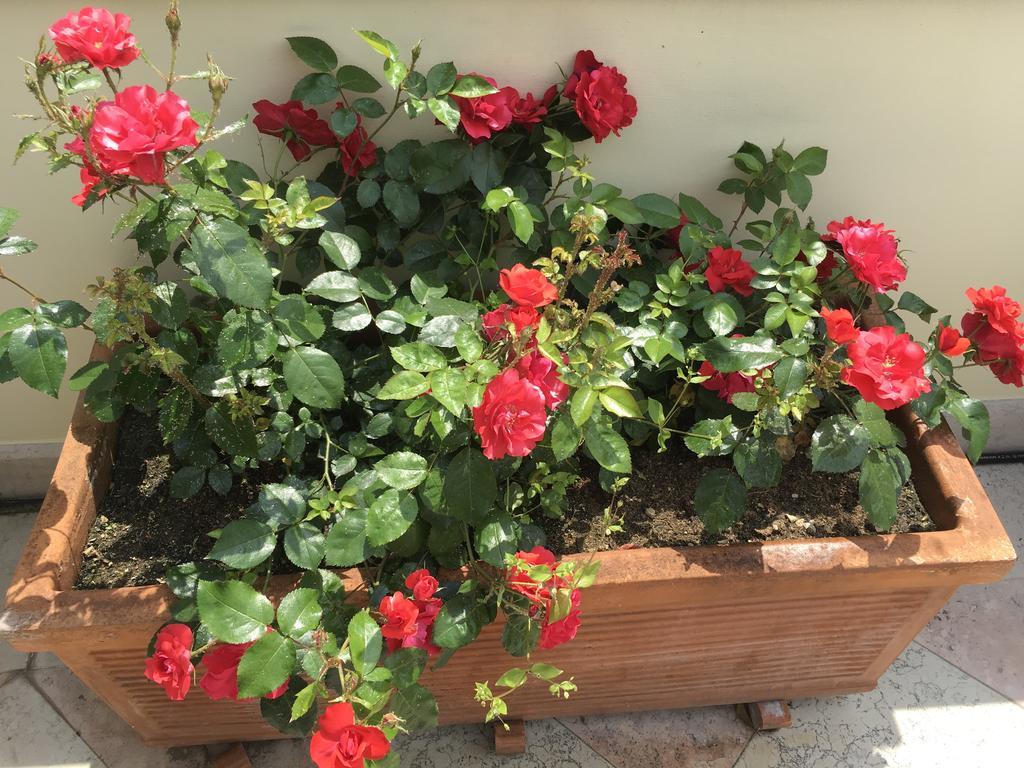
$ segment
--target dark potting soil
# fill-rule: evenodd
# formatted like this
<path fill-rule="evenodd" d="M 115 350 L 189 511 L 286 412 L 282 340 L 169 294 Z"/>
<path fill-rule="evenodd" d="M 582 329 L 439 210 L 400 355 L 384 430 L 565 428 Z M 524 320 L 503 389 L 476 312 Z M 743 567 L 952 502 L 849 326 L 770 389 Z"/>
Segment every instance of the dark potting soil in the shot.
<path fill-rule="evenodd" d="M 82 564 L 76 588 L 84 589 L 147 585 L 162 581 L 167 567 L 203 558 L 215 541 L 206 534 L 243 515 L 256 498 L 261 484 L 272 480 L 254 473 L 234 477 L 231 489 L 225 496 L 220 496 L 207 486 L 195 496 L 185 500 L 172 497 L 169 490 L 170 479 L 176 467 L 171 448 L 164 445 L 154 417 L 129 409 L 121 419 L 111 485 L 102 501 L 83 552 Z"/>
<path fill-rule="evenodd" d="M 784 466 L 780 484 L 774 488 L 749 490 L 746 513 L 734 526 L 719 534 L 707 531 L 694 510 L 693 492 L 703 473 L 716 466 L 730 466 L 727 459 L 697 461 L 683 449 L 657 453 L 646 448 L 633 451 L 633 476 L 616 497 L 615 523 L 620 515 L 622 531 L 607 534 L 603 514 L 612 497 L 599 486 L 594 466 L 585 467 L 580 479 L 567 495 L 564 518 L 541 520 L 551 550 L 558 555 L 630 547 L 678 547 L 806 538 L 845 537 L 877 533 L 859 503 L 859 473 L 835 474 L 812 473 L 809 458 L 800 454 Z M 911 484 L 906 485 L 898 501 L 898 517 L 889 532 L 917 532 L 936 529 Z"/>

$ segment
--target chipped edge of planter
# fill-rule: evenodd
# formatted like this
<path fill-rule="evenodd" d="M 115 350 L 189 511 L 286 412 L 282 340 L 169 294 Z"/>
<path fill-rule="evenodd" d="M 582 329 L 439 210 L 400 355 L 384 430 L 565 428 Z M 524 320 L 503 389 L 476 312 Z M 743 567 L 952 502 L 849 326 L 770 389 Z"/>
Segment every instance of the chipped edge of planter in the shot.
<path fill-rule="evenodd" d="M 628 592 L 634 585 L 687 591 L 696 602 L 711 602 L 735 590 L 738 579 L 751 584 L 767 578 L 797 580 L 805 587 L 838 570 L 853 590 L 859 578 L 877 579 L 882 573 L 893 587 L 948 586 L 996 581 L 1009 572 L 1017 555 L 974 470 L 946 425 L 930 430 L 906 407 L 894 414 L 894 420 L 907 434 L 914 481 L 922 502 L 941 530 L 921 533 L 878 534 L 846 538 L 803 539 L 701 547 L 637 549 L 578 555 L 597 559 L 602 564 L 597 582 L 605 593 L 622 593 L 622 600 L 610 600 L 608 612 L 628 602 Z M 77 631 L 107 627 L 112 634 L 129 627 L 153 626 L 154 617 L 167 616 L 174 597 L 165 585 L 94 590 L 74 590 L 85 540 L 110 480 L 117 432 L 116 423 L 100 423 L 85 409 L 83 392 L 79 397 L 55 473 L 8 590 L 5 611 L 0 616 L 0 635 L 7 635 L 13 645 L 35 650 L 70 641 Z M 270 591 L 284 593 L 299 576 L 287 575 L 272 578 Z M 343 572 L 348 586 L 355 587 L 363 582 L 357 569 Z M 109 360 L 110 352 L 96 345 L 91 360 Z"/>

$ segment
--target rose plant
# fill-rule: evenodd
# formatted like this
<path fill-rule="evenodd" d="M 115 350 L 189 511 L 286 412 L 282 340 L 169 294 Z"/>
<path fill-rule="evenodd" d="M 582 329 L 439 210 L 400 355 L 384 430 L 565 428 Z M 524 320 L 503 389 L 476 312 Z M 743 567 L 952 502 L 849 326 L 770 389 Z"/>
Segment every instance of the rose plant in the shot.
<path fill-rule="evenodd" d="M 172 620 L 155 636 L 144 673 L 177 700 L 194 682 L 213 699 L 258 699 L 265 719 L 287 734 L 312 734 L 311 757 L 321 767 L 395 764 L 394 735 L 436 723 L 437 703 L 421 679 L 503 614 L 503 646 L 523 659 L 571 640 L 586 622 L 584 589 L 598 578 L 595 561 L 561 561 L 546 547 L 538 519 L 561 515 L 563 496 L 586 462 L 593 462 L 603 488 L 619 489 L 631 471 L 631 446 L 684 447 L 700 458 L 732 456 L 733 467 L 706 470 L 696 490 L 696 507 L 709 530 L 723 530 L 743 515 L 747 490 L 775 484 L 796 452 L 809 450 L 816 471 L 860 471 L 861 502 L 879 531 L 889 527 L 910 465 L 884 412 L 908 404 L 932 426 L 947 412 L 963 425 L 975 460 L 987 437 L 987 414 L 955 380 L 960 366 L 987 366 L 1004 382 L 1022 385 L 1024 333 L 1019 306 L 998 287 L 968 291 L 972 306 L 957 330 L 945 316 L 922 344 L 905 333 L 903 312 L 930 321 L 937 311 L 911 292 L 892 297 L 907 275 L 895 235 L 880 224 L 847 218 L 819 231 L 803 215 L 826 150 L 763 150 L 747 142 L 731 157 L 740 173 L 719 188 L 742 197 L 741 211 L 729 228 L 693 196 L 635 195 L 592 178 L 576 143 L 618 136 L 638 114 L 623 73 L 580 50 L 569 74 L 538 97 L 447 61 L 423 67 L 419 44 L 407 55 L 374 31 L 357 33 L 383 60 L 381 77 L 394 93 L 379 101 L 379 76 L 342 62 L 327 42 L 306 36 L 287 41 L 308 69 L 285 101 L 258 100 L 252 122 L 264 162 L 262 173 L 211 148 L 216 139 L 247 128 L 248 119 L 217 127 L 228 78 L 211 58 L 194 74 L 176 72 L 181 22 L 175 1 L 166 18 L 172 55 L 157 88 L 122 80 L 144 65 L 126 16 L 87 7 L 56 22 L 25 73 L 44 122 L 17 149 L 44 153 L 52 170 L 77 166 L 82 184 L 76 205 L 125 205 L 114 232 L 126 232 L 146 260 L 95 282 L 93 311 L 74 301 L 47 301 L 0 269 L 32 302 L 0 313 L 0 375 L 56 396 L 67 368 L 66 328 L 84 327 L 113 352 L 109 362 L 91 361 L 68 379 L 97 419 L 114 422 L 128 407 L 152 414 L 177 461 L 170 492 L 185 500 L 206 485 L 224 495 L 240 475 L 260 470 L 273 476 L 244 515 L 215 532 L 206 558 L 170 568 L 166 582 L 176 597 Z M 508 714 L 508 696 L 533 677 L 561 698 L 576 689 L 563 670 L 532 659 L 475 688 L 488 721 Z M 438 122 L 438 140 L 377 145 L 378 131 L 400 113 Z M 15 213 L 0 211 L 0 257 L 28 253 L 36 244 L 9 234 Z M 198 113 L 173 90 L 184 79 L 207 81 L 210 112 Z M 334 569 L 358 566 L 364 584 L 350 595 Z M 291 573 L 285 591 L 270 586 L 272 573 Z"/>

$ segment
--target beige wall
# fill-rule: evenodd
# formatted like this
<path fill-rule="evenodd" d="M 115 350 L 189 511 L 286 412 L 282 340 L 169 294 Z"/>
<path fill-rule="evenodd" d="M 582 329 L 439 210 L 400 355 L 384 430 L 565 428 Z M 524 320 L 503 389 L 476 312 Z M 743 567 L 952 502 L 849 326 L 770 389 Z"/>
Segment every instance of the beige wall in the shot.
<path fill-rule="evenodd" d="M 1024 56 L 1019 36 L 1024 26 L 1024 2 L 771 2 L 655 0 L 520 0 L 509 2 L 329 2 L 325 0 L 183 0 L 184 42 L 182 71 L 201 68 L 208 49 L 235 79 L 226 101 L 226 117 L 238 117 L 258 98 L 284 99 L 302 70 L 282 39 L 287 35 L 314 34 L 330 40 L 346 61 L 377 68 L 380 61 L 349 30 L 371 27 L 406 47 L 423 38 L 425 63 L 453 58 L 464 70 L 475 69 L 524 89 L 542 90 L 578 48 L 588 47 L 626 73 L 639 103 L 639 118 L 621 137 L 590 149 L 596 175 L 636 193 L 685 191 L 700 196 L 726 218 L 736 203 L 712 192 L 730 168 L 725 157 L 747 138 L 766 145 L 783 137 L 796 148 L 816 143 L 830 148 L 829 171 L 817 180 L 813 213 L 821 224 L 846 214 L 881 219 L 894 228 L 911 254 L 910 288 L 957 317 L 964 309 L 963 287 L 1002 282 L 1013 295 L 1024 299 L 1024 247 L 1018 230 L 1024 198 Z M 14 167 L 0 166 L 0 204 L 23 209 L 19 232 L 38 240 L 41 250 L 4 266 L 46 296 L 81 298 L 85 282 L 134 257 L 130 247 L 107 236 L 116 211 L 81 213 L 67 201 L 78 187 L 72 171 L 47 179 L 41 158 L 29 155 Z M 79 0 L 8 0 L 4 5 L 4 52 L 0 56 L 0 104 L 4 113 L 29 111 L 32 105 L 22 85 L 17 54 L 30 55 L 41 32 Z M 0 444 L 61 439 L 73 398 L 66 395 L 58 403 L 14 383 L 0 388 Z M 159 63 L 165 59 L 161 1 L 121 2 L 110 7 L 132 13 L 140 42 Z M 8 157 L 27 124 L 0 117 L 0 157 Z M 1016 396 L 983 373 L 968 380 L 975 394 L 984 397 Z M 255 159 L 251 131 L 221 149 L 242 159 Z M 72 370 L 85 356 L 85 333 L 79 332 L 72 345 Z M 21 300 L 9 287 L 0 284 L 0 309 Z M 198 87 L 184 94 L 203 108 L 204 92 Z M 127 71 L 129 79 L 144 77 L 141 61 Z M 423 121 L 418 134 L 434 130 Z"/>

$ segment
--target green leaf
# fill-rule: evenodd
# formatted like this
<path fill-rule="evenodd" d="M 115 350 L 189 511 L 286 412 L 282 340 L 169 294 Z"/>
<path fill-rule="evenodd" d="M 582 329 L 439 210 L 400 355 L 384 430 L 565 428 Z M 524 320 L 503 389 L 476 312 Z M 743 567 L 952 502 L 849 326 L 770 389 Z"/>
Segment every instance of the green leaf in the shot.
<path fill-rule="evenodd" d="M 441 370 L 447 367 L 447 361 L 442 353 L 431 345 L 421 342 L 411 342 L 400 346 L 390 348 L 391 355 L 396 362 L 404 368 L 411 371 L 426 372 Z"/>
<path fill-rule="evenodd" d="M 315 703 L 320 687 L 317 682 L 312 682 L 296 694 L 291 710 L 290 717 L 290 723 L 298 720 L 311 711 L 311 707 Z"/>
<path fill-rule="evenodd" d="M 642 414 L 633 394 L 630 390 L 617 387 L 610 387 L 598 393 L 600 403 L 609 412 L 623 418 L 642 418 Z"/>
<path fill-rule="evenodd" d="M 399 55 L 396 46 L 391 41 L 384 38 L 374 31 L 366 30 L 360 30 L 356 33 L 372 48 L 377 52 L 392 60 L 397 59 Z"/>
<path fill-rule="evenodd" d="M 502 645 L 509 654 L 516 657 L 524 657 L 533 652 L 536 648 L 539 639 L 540 623 L 520 614 L 511 614 L 507 616 L 506 622 L 502 635 Z"/>
<path fill-rule="evenodd" d="M 900 296 L 897 306 L 898 309 L 909 311 L 917 316 L 927 323 L 930 323 L 932 317 L 938 310 L 929 304 L 917 295 L 909 291 L 905 291 Z"/>
<path fill-rule="evenodd" d="M 321 531 L 311 524 L 303 522 L 287 529 L 284 536 L 284 551 L 289 560 L 296 566 L 305 570 L 314 570 L 318 568 L 324 557 L 326 549 L 326 540 Z"/>
<path fill-rule="evenodd" d="M 517 548 L 516 529 L 511 518 L 507 515 L 501 514 L 491 519 L 476 531 L 476 547 L 479 555 L 485 562 L 496 567 L 503 567 L 507 555 L 515 554 Z"/>
<path fill-rule="evenodd" d="M 5 237 L 8 233 L 13 225 L 20 215 L 18 211 L 12 208 L 0 207 L 0 238 Z"/>
<path fill-rule="evenodd" d="M 457 69 L 453 63 L 449 62 L 442 62 L 431 67 L 427 74 L 426 80 L 428 92 L 437 95 L 442 95 L 448 92 L 455 84 L 457 77 Z"/>
<path fill-rule="evenodd" d="M 497 497 L 497 483 L 491 464 L 476 447 L 465 447 L 451 460 L 445 473 L 443 489 L 448 512 L 453 516 L 465 522 L 475 524 L 484 520 L 490 512 Z"/>
<path fill-rule="evenodd" d="M 233 455 L 255 458 L 260 450 L 254 424 L 248 416 L 236 416 L 232 413 L 230 404 L 222 399 L 206 410 L 204 419 L 206 432 L 224 452 Z"/>
<path fill-rule="evenodd" d="M 339 365 L 330 354 L 314 347 L 302 346 L 287 351 L 283 360 L 283 374 L 289 390 L 299 400 L 307 405 L 322 408 L 335 408 L 340 405 L 344 391 L 344 379 Z"/>
<path fill-rule="evenodd" d="M 827 150 L 819 147 L 809 147 L 798 154 L 793 161 L 793 169 L 809 176 L 821 174 L 825 170 L 827 159 Z"/>
<path fill-rule="evenodd" d="M 386 182 L 383 188 L 383 199 L 385 207 L 395 218 L 400 225 L 406 227 L 410 226 L 419 218 L 420 208 L 420 201 L 415 189 L 410 183 L 392 180 Z"/>
<path fill-rule="evenodd" d="M 795 224 L 791 224 L 782 230 L 772 244 L 772 255 L 776 264 L 784 266 L 793 262 L 799 254 L 801 249 L 800 231 Z"/>
<path fill-rule="evenodd" d="M 255 640 L 265 633 L 267 627 L 274 619 L 274 609 L 269 599 L 244 582 L 236 580 L 216 581 L 200 580 L 197 589 L 197 603 L 201 621 L 218 640 L 229 643 L 245 643 Z"/>
<path fill-rule="evenodd" d="M 16 371 L 23 381 L 32 388 L 45 393 L 53 397 L 57 396 L 67 366 L 67 344 L 63 331 L 42 318 L 34 316 L 29 323 L 14 328 L 10 333 L 7 352 Z"/>
<path fill-rule="evenodd" d="M 700 457 L 717 456 L 730 454 L 736 445 L 739 430 L 733 425 L 731 415 L 721 419 L 705 419 L 698 422 L 688 429 L 687 433 L 684 437 L 684 441 L 687 447 Z"/>
<path fill-rule="evenodd" d="M 249 514 L 265 523 L 275 530 L 297 523 L 305 517 L 307 512 L 306 500 L 298 490 L 290 485 L 283 483 L 268 483 L 261 486 L 255 508 L 250 508 Z"/>
<path fill-rule="evenodd" d="M 110 367 L 108 362 L 100 361 L 92 361 L 87 363 L 70 377 L 68 381 L 68 388 L 73 391 L 83 391 L 102 375 L 106 374 Z M 191 397 L 184 389 L 170 389 L 168 394 L 175 393 L 183 394 L 187 399 L 191 401 Z"/>
<path fill-rule="evenodd" d="M 496 93 L 498 89 L 482 77 L 474 75 L 464 75 L 459 77 L 450 91 L 453 95 L 460 96 L 466 98 L 474 98 L 491 94 Z"/>
<path fill-rule="evenodd" d="M 649 193 L 633 198 L 632 202 L 639 210 L 645 223 L 658 228 L 674 228 L 680 224 L 680 209 L 674 201 L 662 195 L 654 193 Z"/>
<path fill-rule="evenodd" d="M 217 351 L 220 362 L 227 368 L 251 368 L 258 367 L 268 359 L 276 349 L 278 336 L 270 317 L 267 313 L 259 310 L 232 309 L 224 317 L 224 324 L 217 339 Z"/>
<path fill-rule="evenodd" d="M 184 323 L 188 316 L 189 309 L 187 297 L 185 291 L 173 282 L 165 282 L 154 286 L 153 291 L 154 296 L 150 301 L 150 311 L 155 322 L 164 328 L 176 329 Z"/>
<path fill-rule="evenodd" d="M 483 615 L 477 604 L 477 597 L 474 592 L 457 594 L 445 602 L 435 621 L 433 635 L 433 642 L 442 648 L 457 649 L 473 641 L 479 634 L 483 625 Z"/>
<path fill-rule="evenodd" d="M 781 397 L 786 398 L 794 394 L 800 390 L 806 381 L 809 371 L 807 364 L 802 358 L 788 357 L 780 361 L 772 370 L 773 380 Z"/>
<path fill-rule="evenodd" d="M 767 488 L 777 485 L 781 478 L 782 461 L 770 432 L 761 434 L 761 436 L 740 444 L 732 451 L 734 466 L 748 488 Z"/>
<path fill-rule="evenodd" d="M 332 75 L 322 72 L 317 72 L 306 75 L 297 82 L 291 94 L 291 99 L 301 101 L 309 105 L 320 105 L 336 99 L 338 95 L 338 88 L 336 80 Z"/>
<path fill-rule="evenodd" d="M 786 183 L 786 190 L 792 202 L 802 209 L 806 208 L 810 201 L 812 196 L 812 189 L 811 184 L 805 175 L 797 171 L 791 171 L 785 175 Z"/>
<path fill-rule="evenodd" d="M 446 96 L 441 98 L 429 98 L 427 101 L 427 106 L 430 111 L 438 120 L 450 130 L 454 132 L 458 127 L 461 115 L 457 105 L 452 100 L 450 97 Z"/>
<path fill-rule="evenodd" d="M 714 533 L 721 533 L 742 517 L 745 509 L 747 492 L 744 484 L 738 475 L 727 469 L 719 468 L 710 470 L 700 480 L 695 491 L 694 501 L 697 512 L 707 529 Z"/>
<path fill-rule="evenodd" d="M 711 331 L 717 335 L 721 336 L 730 334 L 745 317 L 744 311 L 736 298 L 728 294 L 722 293 L 716 293 L 709 298 L 702 311 L 703 317 Z"/>
<path fill-rule="evenodd" d="M 310 304 L 299 294 L 287 296 L 274 307 L 272 312 L 274 324 L 279 332 L 287 337 L 291 343 L 311 343 L 317 341 L 327 329 L 319 309 Z"/>
<path fill-rule="evenodd" d="M 345 306 L 339 307 L 332 315 L 332 326 L 340 330 L 351 332 L 360 330 L 369 326 L 374 319 L 366 305 L 361 302 L 354 302 Z"/>
<path fill-rule="evenodd" d="M 30 321 L 32 314 L 27 309 L 20 307 L 15 307 L 0 313 L 0 336 Z"/>
<path fill-rule="evenodd" d="M 859 482 L 860 503 L 872 524 L 877 530 L 884 531 L 889 529 L 897 516 L 897 503 L 902 483 L 890 461 L 880 451 L 872 450 L 866 456 L 861 466 Z"/>
<path fill-rule="evenodd" d="M 296 660 L 296 651 L 294 643 L 288 638 L 277 632 L 267 632 L 244 652 L 237 669 L 238 698 L 243 699 L 261 697 L 272 692 L 286 682 L 294 669 Z"/>
<path fill-rule="evenodd" d="M 717 337 L 701 345 L 701 350 L 706 359 L 720 372 L 727 373 L 759 368 L 775 363 L 783 357 L 783 353 L 777 349 L 773 340 L 769 338 L 749 337 L 730 338 L 726 337 Z"/>
<path fill-rule="evenodd" d="M 89 311 L 76 301 L 68 300 L 61 300 L 56 302 L 43 304 L 36 307 L 36 312 L 42 317 L 55 325 L 65 328 L 79 327 L 89 318 Z"/>
<path fill-rule="evenodd" d="M 338 69 L 336 77 L 338 88 L 360 93 L 374 93 L 382 87 L 380 82 L 372 75 L 363 68 L 353 65 L 343 65 Z"/>
<path fill-rule="evenodd" d="M 361 296 L 357 278 L 347 272 L 337 271 L 329 271 L 314 277 L 306 287 L 306 292 L 339 303 L 347 303 L 357 299 Z"/>
<path fill-rule="evenodd" d="M 460 416 L 467 397 L 467 383 L 464 373 L 459 368 L 445 368 L 447 369 L 431 372 L 429 379 L 431 388 L 430 395 L 455 416 Z"/>
<path fill-rule="evenodd" d="M 526 670 L 519 668 L 510 668 L 496 680 L 495 685 L 508 688 L 516 688 L 520 686 L 526 681 L 527 675 Z"/>
<path fill-rule="evenodd" d="M 598 393 L 589 386 L 582 386 L 574 392 L 570 402 L 570 414 L 574 423 L 581 426 L 587 422 L 592 414 L 595 406 L 598 401 Z"/>
<path fill-rule="evenodd" d="M 989 414 L 987 408 L 983 402 L 963 395 L 957 396 L 950 390 L 943 408 L 952 414 L 959 424 L 963 434 L 969 441 L 967 455 L 970 460 L 975 463 L 980 459 L 988 440 L 990 425 Z"/>
<path fill-rule="evenodd" d="M 324 231 L 318 240 L 319 244 L 324 250 L 329 260 L 342 269 L 350 270 L 358 266 L 361 259 L 361 251 L 357 242 L 347 235 L 336 232 Z"/>
<path fill-rule="evenodd" d="M 243 227 L 227 219 L 209 219 L 201 216 L 192 238 L 192 253 L 202 276 L 221 296 L 238 305 L 254 308 L 266 308 L 273 286 L 273 276 L 269 265 L 259 246 Z"/>
<path fill-rule="evenodd" d="M 9 236 L 0 240 L 0 257 L 24 255 L 37 249 L 38 245 L 35 242 L 20 236 Z"/>
<path fill-rule="evenodd" d="M 371 208 L 380 200 L 381 194 L 380 184 L 376 181 L 371 179 L 364 179 L 359 185 L 357 189 L 357 201 L 362 208 Z"/>
<path fill-rule="evenodd" d="M 812 465 L 814 470 L 837 473 L 850 471 L 861 465 L 870 447 L 871 436 L 867 429 L 848 416 L 838 415 L 824 419 L 812 435 L 811 446 Z"/>
<path fill-rule="evenodd" d="M 379 627 L 367 609 L 363 609 L 354 616 L 349 622 L 347 634 L 353 667 L 358 674 L 364 676 L 376 666 L 381 654 L 383 645 L 381 632 Z"/>
<path fill-rule="evenodd" d="M 360 564 L 369 556 L 369 546 L 367 540 L 367 509 L 354 508 L 346 510 L 340 520 L 332 526 L 326 537 L 325 561 L 327 565 L 345 567 Z"/>
<path fill-rule="evenodd" d="M 471 325 L 461 325 L 455 335 L 455 341 L 456 347 L 461 357 L 468 363 L 472 363 L 479 359 L 483 352 L 483 343 L 475 327 Z"/>
<path fill-rule="evenodd" d="M 208 558 L 221 561 L 233 569 L 244 570 L 255 567 L 266 560 L 274 551 L 276 544 L 276 536 L 273 530 L 264 523 L 250 519 L 243 518 L 227 523 L 209 554 Z"/>
<path fill-rule="evenodd" d="M 417 683 L 426 665 L 428 659 L 426 651 L 420 648 L 410 647 L 403 647 L 389 653 L 384 662 L 385 666 L 391 673 L 393 681 L 399 689 L 406 688 Z"/>
<path fill-rule="evenodd" d="M 316 589 L 308 588 L 297 588 L 287 594 L 281 601 L 277 610 L 277 623 L 282 632 L 297 639 L 317 628 L 322 616 L 322 609 L 319 603 L 319 595 Z"/>
<path fill-rule="evenodd" d="M 374 318 L 374 323 L 381 331 L 391 334 L 400 334 L 406 329 L 406 321 L 402 314 L 395 310 L 384 310 Z"/>
<path fill-rule="evenodd" d="M 644 215 L 634 202 L 624 197 L 617 197 L 602 204 L 607 213 L 625 224 L 635 225 L 644 223 Z"/>
<path fill-rule="evenodd" d="M 435 698 L 429 690 L 420 684 L 397 689 L 390 702 L 392 712 L 404 721 L 404 728 L 410 731 L 424 730 L 436 727 L 438 722 L 438 706 Z"/>
<path fill-rule="evenodd" d="M 860 399 L 854 405 L 854 410 L 859 421 L 869 433 L 873 446 L 891 446 L 896 444 L 899 439 L 896 428 L 887 420 L 884 410 L 874 404 Z"/>
<path fill-rule="evenodd" d="M 426 377 L 421 373 L 413 371 L 402 371 L 389 379 L 378 392 L 377 398 L 383 400 L 408 400 L 423 394 L 429 390 L 430 385 Z"/>
<path fill-rule="evenodd" d="M 306 686 L 301 678 L 296 676 L 290 679 L 287 692 L 283 695 L 275 699 L 261 698 L 260 703 L 260 714 L 269 724 L 279 731 L 290 736 L 308 736 L 316 723 L 317 711 L 315 707 L 311 707 L 305 710 L 303 714 L 293 717 L 298 712 L 302 712 L 302 705 L 299 700 L 312 695 L 304 692 L 313 686 Z"/>
<path fill-rule="evenodd" d="M 519 240 L 525 244 L 528 243 L 534 232 L 534 220 L 526 204 L 518 200 L 513 200 L 508 204 L 507 213 L 510 225 L 514 233 Z"/>
<path fill-rule="evenodd" d="M 632 471 L 629 447 L 621 435 L 611 427 L 599 421 L 589 421 L 584 428 L 584 443 L 596 461 L 607 470 L 621 474 L 628 474 Z"/>
<path fill-rule="evenodd" d="M 377 462 L 374 468 L 380 479 L 390 487 L 399 490 L 410 490 L 421 484 L 426 477 L 428 465 L 426 459 L 413 452 L 405 451 L 400 451 L 390 454 L 383 459 Z"/>
<path fill-rule="evenodd" d="M 582 431 L 572 418 L 570 413 L 563 408 L 555 420 L 551 430 L 551 448 L 557 461 L 564 461 L 576 453 L 582 438 Z"/>
<path fill-rule="evenodd" d="M 192 497 L 201 490 L 206 478 L 206 473 L 203 468 L 194 466 L 186 466 L 177 470 L 171 478 L 169 485 L 169 491 L 172 498 L 184 499 Z"/>
<path fill-rule="evenodd" d="M 301 60 L 314 70 L 325 72 L 333 70 L 338 64 L 337 55 L 331 46 L 318 38 L 297 36 L 285 38 L 292 49 Z"/>

